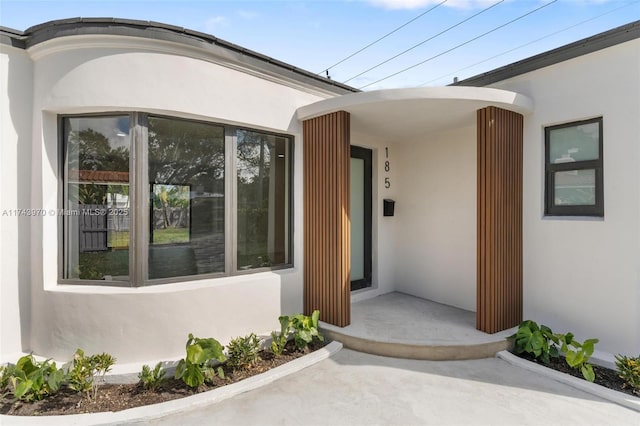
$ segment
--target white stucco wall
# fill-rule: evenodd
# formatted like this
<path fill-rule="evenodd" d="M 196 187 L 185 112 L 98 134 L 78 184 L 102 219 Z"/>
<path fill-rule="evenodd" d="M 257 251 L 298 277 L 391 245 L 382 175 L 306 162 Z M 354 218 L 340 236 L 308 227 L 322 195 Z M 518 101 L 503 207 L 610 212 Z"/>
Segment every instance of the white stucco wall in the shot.
<path fill-rule="evenodd" d="M 427 134 L 422 139 L 397 144 L 395 162 L 397 171 L 396 237 L 401 244 L 396 247 L 393 269 L 397 290 L 423 298 L 469 310 L 475 311 L 476 291 L 476 169 L 476 131 L 474 122 L 465 127 L 436 134 Z"/>
<path fill-rule="evenodd" d="M 30 117 L 33 121 L 32 154 L 33 168 L 30 204 L 35 208 L 56 209 L 58 197 L 58 114 L 113 111 L 140 111 L 233 124 L 291 134 L 295 137 L 294 182 L 302 182 L 302 152 L 301 129 L 294 115 L 297 107 L 322 99 L 329 95 L 293 83 L 279 82 L 213 63 L 221 58 L 190 48 L 184 49 L 188 56 L 182 56 L 180 48 L 169 43 L 122 37 L 94 36 L 75 36 L 45 42 L 28 50 L 34 61 L 34 101 Z M 184 346 L 188 332 L 203 337 L 214 337 L 224 344 L 231 338 L 253 332 L 265 334 L 279 327 L 278 315 L 302 311 L 302 185 L 294 186 L 294 268 L 239 276 L 136 288 L 115 288 L 79 285 L 58 285 L 58 219 L 50 215 L 33 221 L 29 262 L 31 273 L 31 317 L 29 347 L 21 347 L 37 354 L 62 360 L 69 359 L 78 346 L 90 353 L 106 351 L 115 356 L 119 363 L 133 363 L 159 359 L 174 359 L 184 356 Z"/>
<path fill-rule="evenodd" d="M 546 324 L 559 333 L 573 331 L 578 339 L 594 337 L 601 339 L 596 348 L 607 353 L 640 354 L 640 75 L 640 40 L 635 40 L 516 77 L 492 86 L 522 93 L 534 99 L 535 113 L 525 118 L 524 137 L 524 176 L 523 223 L 524 255 L 524 317 Z M 603 116 L 604 166 L 604 219 L 544 217 L 544 126 Z"/>
<path fill-rule="evenodd" d="M 19 209 L 30 209 L 30 154 L 32 95 L 32 62 L 23 50 L 4 45 L 0 45 L 0 129 L 0 176 L 2 183 L 0 187 L 0 265 L 0 354 L 0 363 L 21 352 L 23 342 L 29 340 L 29 323 L 30 319 L 29 300 L 29 283 L 30 277 L 29 254 L 30 218 Z"/>

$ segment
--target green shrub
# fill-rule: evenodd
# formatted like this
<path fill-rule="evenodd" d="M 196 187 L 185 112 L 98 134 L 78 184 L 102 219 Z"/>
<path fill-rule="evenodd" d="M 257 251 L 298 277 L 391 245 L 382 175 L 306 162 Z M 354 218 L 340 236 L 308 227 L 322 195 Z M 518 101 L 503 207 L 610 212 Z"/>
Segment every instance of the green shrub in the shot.
<path fill-rule="evenodd" d="M 625 381 L 625 384 L 640 392 L 640 355 L 637 357 L 628 357 L 620 355 L 615 355 L 616 361 L 615 361 L 619 377 Z"/>
<path fill-rule="evenodd" d="M 600 340 L 596 339 L 589 339 L 582 343 L 574 339 L 574 335 L 570 333 L 565 334 L 557 333 L 554 334 L 550 328 L 544 325 L 539 326 L 536 322 L 529 320 L 525 320 L 520 325 L 517 331 L 514 335 L 508 337 L 514 341 L 513 352 L 517 354 L 527 353 L 548 365 L 551 357 L 557 358 L 561 352 L 565 354 L 565 359 L 568 365 L 573 368 L 579 369 L 586 380 L 593 382 L 595 378 L 595 374 L 592 365 L 587 362 L 593 353 L 595 344 Z"/>
<path fill-rule="evenodd" d="M 235 370 L 242 370 L 254 365 L 259 358 L 260 345 L 260 341 L 254 333 L 252 333 L 244 337 L 238 337 L 231 340 L 227 346 L 228 352 L 227 366 L 228 365 Z"/>
<path fill-rule="evenodd" d="M 535 321 L 525 320 L 520 324 L 516 333 L 508 338 L 514 341 L 513 351 L 517 354 L 525 353 L 529 354 L 547 364 L 549 363 L 551 357 L 557 358 L 559 354 L 557 345 L 559 342 L 558 338 L 554 335 L 550 328 L 544 325 L 539 326 Z"/>
<path fill-rule="evenodd" d="M 276 333 L 276 331 L 272 331 L 271 335 L 272 339 L 271 348 L 274 355 L 279 356 L 283 353 L 287 343 L 289 334 L 290 322 L 290 318 L 287 316 L 280 316 L 279 321 L 281 325 L 281 329 L 279 334 Z"/>
<path fill-rule="evenodd" d="M 315 339 L 320 341 L 324 341 L 323 337 L 319 332 L 318 327 L 319 315 L 319 311 L 315 310 L 310 317 L 300 314 L 293 316 L 291 320 L 291 326 L 293 333 L 294 342 L 298 350 L 303 350 Z"/>
<path fill-rule="evenodd" d="M 216 370 L 213 365 L 213 361 L 224 362 L 226 358 L 223 351 L 223 346 L 216 340 L 212 338 L 196 338 L 190 332 L 186 346 L 186 358 L 180 360 L 176 368 L 175 375 L 175 379 L 181 379 L 187 386 L 196 388 L 201 386 L 206 382 L 212 383 L 216 373 L 223 379 L 225 374 L 220 366 Z"/>
<path fill-rule="evenodd" d="M 141 371 L 138 376 L 142 385 L 143 389 L 155 392 L 166 380 L 165 376 L 166 372 L 162 367 L 162 363 L 158 362 L 153 370 L 147 365 L 143 366 Z"/>
<path fill-rule="evenodd" d="M 4 367 L 2 371 L 1 382 L 3 393 L 12 392 L 15 398 L 27 401 L 37 401 L 56 393 L 59 389 L 65 378 L 64 371 L 57 368 L 55 362 L 48 360 L 40 362 L 35 361 L 34 356 L 30 354 L 20 358 L 16 364 Z"/>
<path fill-rule="evenodd" d="M 10 379 L 9 366 L 0 366 L 0 398 L 4 398 L 8 393 L 10 393 L 9 387 Z"/>
<path fill-rule="evenodd" d="M 595 381 L 595 373 L 592 366 L 588 361 L 594 350 L 594 345 L 600 340 L 596 339 L 591 339 L 585 340 L 582 344 L 574 339 L 573 333 L 568 333 L 564 335 L 560 334 L 556 335 L 561 343 L 560 351 L 565 354 L 565 359 L 568 365 L 573 368 L 579 369 L 585 379 L 591 382 Z"/>
<path fill-rule="evenodd" d="M 277 356 L 281 355 L 283 351 L 288 339 L 292 335 L 297 350 L 304 350 L 311 343 L 315 340 L 324 341 L 323 337 L 319 332 L 318 327 L 319 315 L 319 311 L 315 310 L 310 317 L 302 314 L 298 314 L 293 316 L 280 316 L 279 319 L 281 326 L 280 334 L 276 334 L 275 331 L 271 333 L 272 339 L 272 351 Z"/>
<path fill-rule="evenodd" d="M 114 364 L 116 360 L 109 353 L 95 354 L 87 357 L 82 349 L 76 349 L 72 363 L 67 373 L 69 387 L 79 393 L 84 393 L 89 400 L 95 400 L 99 384 L 98 379 L 104 383 L 104 377 Z"/>

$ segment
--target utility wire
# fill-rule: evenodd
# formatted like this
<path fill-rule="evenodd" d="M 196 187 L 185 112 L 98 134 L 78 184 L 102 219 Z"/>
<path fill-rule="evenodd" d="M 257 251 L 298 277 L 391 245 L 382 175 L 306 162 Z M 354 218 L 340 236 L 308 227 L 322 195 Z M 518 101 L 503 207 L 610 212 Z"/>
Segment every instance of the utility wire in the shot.
<path fill-rule="evenodd" d="M 427 82 L 420 84 L 420 86 L 424 86 L 449 76 L 474 67 L 514 51 L 538 42 L 558 34 L 569 30 L 607 15 L 634 4 L 640 3 L 640 1 L 633 1 L 631 2 L 591 18 L 587 19 L 565 28 L 554 32 L 506 51 L 493 56 L 481 61 L 441 76 Z"/>
<path fill-rule="evenodd" d="M 449 0 L 444 0 L 400 26 L 362 48 L 336 63 L 330 66 L 318 73 L 319 75 L 329 71 L 332 68 L 344 62 L 365 50 L 384 39 L 410 24 L 433 10 L 447 2 Z"/>
<path fill-rule="evenodd" d="M 385 64 L 394 59 L 424 44 L 427 42 L 436 38 L 457 27 L 483 13 L 504 2 L 506 0 L 500 0 L 495 3 L 475 14 L 461 21 L 430 37 L 390 58 L 389 58 L 366 70 L 342 82 L 346 83 L 380 66 Z"/>
<path fill-rule="evenodd" d="M 467 41 L 457 45 L 452 48 L 440 53 L 425 60 L 380 79 L 359 88 L 362 89 L 390 78 L 407 71 L 408 70 L 414 68 L 452 51 L 479 39 L 502 28 L 527 16 L 551 5 L 552 4 L 557 2 L 559 0 L 553 0 L 550 2 L 545 4 L 510 21 Z"/>

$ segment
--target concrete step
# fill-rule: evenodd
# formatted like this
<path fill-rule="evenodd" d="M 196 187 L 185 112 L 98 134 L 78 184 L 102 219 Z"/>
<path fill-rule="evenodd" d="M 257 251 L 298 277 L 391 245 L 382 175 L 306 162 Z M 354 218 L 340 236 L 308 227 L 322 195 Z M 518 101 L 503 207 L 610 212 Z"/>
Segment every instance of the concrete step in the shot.
<path fill-rule="evenodd" d="M 515 328 L 494 334 L 488 334 L 475 329 L 475 313 L 469 311 L 401 293 L 394 292 L 353 303 L 351 307 L 351 325 L 342 328 L 324 322 L 320 323 L 320 330 L 327 338 L 341 342 L 347 348 L 366 353 L 391 357 L 424 360 L 459 360 L 489 358 L 495 357 L 497 353 L 510 347 L 507 337 L 515 332 Z"/>

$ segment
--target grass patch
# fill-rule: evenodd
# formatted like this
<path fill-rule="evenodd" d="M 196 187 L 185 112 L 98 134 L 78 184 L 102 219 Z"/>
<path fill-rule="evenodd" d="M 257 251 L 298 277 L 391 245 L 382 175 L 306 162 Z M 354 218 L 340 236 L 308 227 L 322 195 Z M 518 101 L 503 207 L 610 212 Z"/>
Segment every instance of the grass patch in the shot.
<path fill-rule="evenodd" d="M 188 243 L 190 242 L 189 235 L 189 228 L 166 228 L 164 229 L 155 229 L 153 232 L 153 244 L 171 244 Z M 129 248 L 129 231 L 113 231 L 108 232 L 107 243 L 108 247 L 115 249 Z"/>
<path fill-rule="evenodd" d="M 157 229 L 153 231 L 153 244 L 167 244 L 186 243 L 190 243 L 189 234 L 189 228 L 166 228 L 164 229 Z"/>

